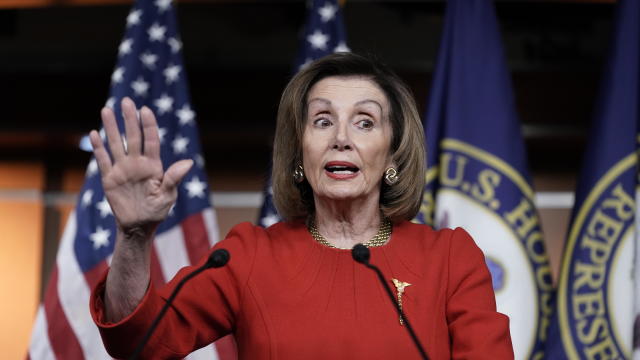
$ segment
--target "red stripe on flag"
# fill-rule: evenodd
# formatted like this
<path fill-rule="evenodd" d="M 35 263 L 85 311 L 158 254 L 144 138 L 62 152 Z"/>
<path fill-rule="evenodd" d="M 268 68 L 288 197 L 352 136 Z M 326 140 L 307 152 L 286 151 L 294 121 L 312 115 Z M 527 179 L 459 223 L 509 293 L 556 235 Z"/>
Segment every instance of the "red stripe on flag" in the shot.
<path fill-rule="evenodd" d="M 154 285 L 154 287 L 158 288 L 162 286 L 166 283 L 158 255 L 156 251 L 155 247 L 152 247 L 151 260 L 151 280 Z"/>
<path fill-rule="evenodd" d="M 107 262 L 103 261 L 94 266 L 90 271 L 84 272 L 84 276 L 90 290 L 93 290 L 96 284 L 101 280 L 104 273 L 108 267 Z"/>
<path fill-rule="evenodd" d="M 221 338 L 215 342 L 216 351 L 220 360 L 234 360 L 238 359 L 237 346 L 235 339 L 233 335 L 228 335 Z"/>
<path fill-rule="evenodd" d="M 81 346 L 76 337 L 65 315 L 61 305 L 57 288 L 58 282 L 58 269 L 57 266 L 53 269 L 44 299 L 44 307 L 48 325 L 48 335 L 52 349 L 58 359 L 84 359 L 84 357 Z"/>
<path fill-rule="evenodd" d="M 208 236 L 205 223 L 201 213 L 197 213 L 183 220 L 181 224 L 185 240 L 185 244 L 191 264 L 193 265 L 209 251 L 210 247 Z"/>

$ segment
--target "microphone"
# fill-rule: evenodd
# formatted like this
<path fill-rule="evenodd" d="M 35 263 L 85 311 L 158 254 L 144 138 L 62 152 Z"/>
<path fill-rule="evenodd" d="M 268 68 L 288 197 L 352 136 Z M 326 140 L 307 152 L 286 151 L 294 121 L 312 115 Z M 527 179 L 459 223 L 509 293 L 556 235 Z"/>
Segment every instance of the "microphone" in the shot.
<path fill-rule="evenodd" d="M 225 249 L 218 249 L 211 253 L 205 264 L 185 276 L 177 285 L 147 331 L 145 335 L 136 348 L 133 354 L 129 359 L 134 360 L 138 358 L 144 347 L 157 327 L 160 321 L 163 317 L 179 291 L 186 282 L 204 270 L 211 268 L 220 268 L 227 264 L 230 258 L 230 253 Z"/>
<path fill-rule="evenodd" d="M 389 297 L 400 317 L 403 321 L 414 343 L 421 355 L 422 359 L 428 360 L 429 358 L 424 348 L 417 337 L 404 313 L 396 302 L 392 292 L 383 275 L 379 268 L 369 263 L 370 257 L 370 249 L 359 243 L 352 248 L 352 256 L 355 261 L 362 264 L 376 272 L 378 278 L 383 285 Z"/>

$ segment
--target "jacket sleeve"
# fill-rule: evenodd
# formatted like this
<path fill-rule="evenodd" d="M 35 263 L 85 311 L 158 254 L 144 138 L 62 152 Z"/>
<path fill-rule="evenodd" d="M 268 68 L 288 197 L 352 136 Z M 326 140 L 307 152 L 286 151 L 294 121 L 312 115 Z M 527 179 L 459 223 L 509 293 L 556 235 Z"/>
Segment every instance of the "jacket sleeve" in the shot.
<path fill-rule="evenodd" d="M 256 245 L 256 228 L 247 222 L 237 226 L 220 242 L 210 251 L 220 248 L 225 248 L 230 252 L 231 258 L 226 266 L 218 269 L 208 269 L 186 282 L 176 297 L 141 354 L 141 359 L 165 359 L 182 358 L 191 352 L 212 342 L 232 332 L 242 299 L 243 293 L 255 261 Z M 117 323 L 105 322 L 104 298 L 106 275 L 93 290 L 90 301 L 90 310 L 94 321 L 98 327 L 107 352 L 115 358 L 125 358 L 131 355 L 153 321 L 180 280 L 196 268 L 204 264 L 210 254 L 206 254 L 196 265 L 182 268 L 172 280 L 160 289 L 155 289 L 151 283 L 144 297 L 132 313 Z"/>
<path fill-rule="evenodd" d="M 465 230 L 458 228 L 451 232 L 449 247 L 449 279 L 447 287 L 447 306 L 446 313 L 451 342 L 452 359 L 514 359 L 509 327 L 509 320 L 507 316 L 497 312 L 491 277 L 485 262 L 483 253 Z"/>

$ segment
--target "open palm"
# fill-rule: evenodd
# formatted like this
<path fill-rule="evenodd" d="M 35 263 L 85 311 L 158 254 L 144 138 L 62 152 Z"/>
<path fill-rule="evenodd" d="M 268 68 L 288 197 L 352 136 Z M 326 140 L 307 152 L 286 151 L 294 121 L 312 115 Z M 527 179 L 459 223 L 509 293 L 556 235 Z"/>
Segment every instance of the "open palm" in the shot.
<path fill-rule="evenodd" d="M 154 229 L 167 215 L 177 196 L 177 185 L 193 165 L 193 160 L 182 160 L 174 163 L 164 173 L 160 156 L 160 142 L 156 120 L 151 110 L 144 106 L 140 111 L 140 120 L 138 117 L 135 105 L 132 100 L 126 98 L 121 101 L 126 134 L 125 143 L 118 129 L 113 110 L 104 107 L 101 114 L 111 156 L 110 157 L 101 138 L 95 130 L 91 132 L 90 137 L 96 160 L 100 169 L 102 182 L 106 197 L 112 209 L 118 225 L 123 229 L 137 228 Z"/>

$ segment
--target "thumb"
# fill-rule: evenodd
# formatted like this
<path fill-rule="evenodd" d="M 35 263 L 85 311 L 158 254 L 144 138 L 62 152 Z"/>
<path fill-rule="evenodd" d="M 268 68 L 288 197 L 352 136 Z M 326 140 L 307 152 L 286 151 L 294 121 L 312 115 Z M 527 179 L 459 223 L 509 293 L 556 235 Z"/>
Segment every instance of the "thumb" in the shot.
<path fill-rule="evenodd" d="M 162 187 L 166 190 L 173 190 L 183 178 L 191 168 L 193 165 L 194 161 L 190 159 L 184 159 L 186 160 L 181 160 L 171 165 L 167 170 L 164 175 L 162 182 Z"/>

